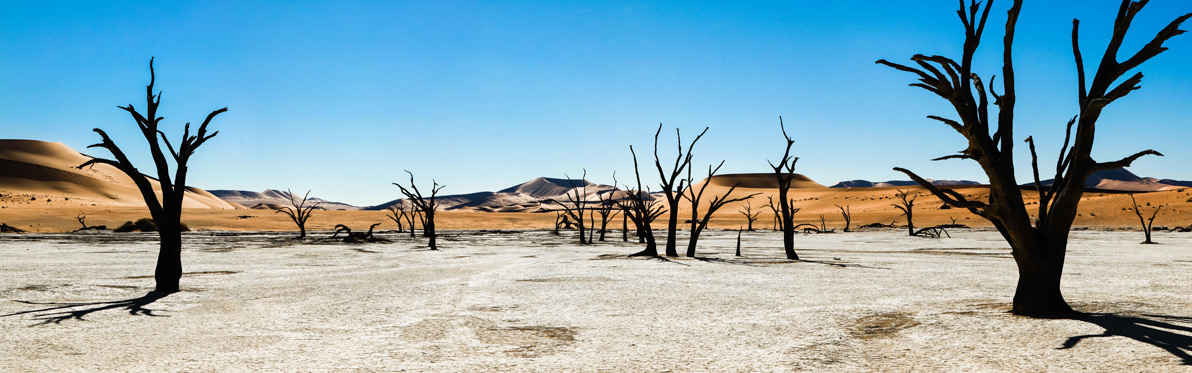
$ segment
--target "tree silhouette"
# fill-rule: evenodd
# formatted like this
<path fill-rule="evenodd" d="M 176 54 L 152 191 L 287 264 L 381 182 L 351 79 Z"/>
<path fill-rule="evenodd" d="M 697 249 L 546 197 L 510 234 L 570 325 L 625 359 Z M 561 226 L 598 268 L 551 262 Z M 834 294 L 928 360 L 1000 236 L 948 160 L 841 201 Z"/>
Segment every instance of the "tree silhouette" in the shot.
<path fill-rule="evenodd" d="M 1175 19 L 1125 61 L 1118 61 L 1119 50 L 1135 16 L 1148 2 L 1123 0 L 1118 11 L 1110 40 L 1090 84 L 1086 80 L 1086 72 L 1079 46 L 1079 20 L 1074 20 L 1071 38 L 1077 73 L 1079 114 L 1068 123 L 1066 135 L 1058 156 L 1053 184 L 1046 189 L 1039 180 L 1038 160 L 1032 137 L 1025 138 L 1031 152 L 1035 186 L 1040 196 L 1037 219 L 1033 221 L 1025 206 L 1014 172 L 1014 114 L 1016 95 L 1012 48 L 1022 0 L 1015 0 L 1008 13 L 1003 41 L 1001 94 L 990 86 L 988 95 L 980 77 L 972 71 L 972 61 L 980 43 L 992 2 L 986 4 L 982 12 L 979 2 L 971 1 L 967 11 L 962 4 L 958 13 L 965 28 L 963 55 L 959 63 L 943 56 L 917 54 L 911 58 L 920 68 L 880 60 L 876 63 L 918 75 L 920 81 L 910 86 L 922 88 L 948 101 L 956 111 L 959 120 L 928 116 L 949 126 L 967 139 L 967 147 L 957 154 L 936 159 L 969 159 L 978 163 L 990 180 L 989 201 L 970 200 L 957 192 L 936 187 L 909 170 L 897 168 L 949 205 L 966 209 L 991 221 L 1010 245 L 1020 274 L 1011 312 L 1029 316 L 1052 316 L 1073 314 L 1072 310 L 1062 296 L 1060 286 L 1070 229 L 1074 221 L 1086 178 L 1094 172 L 1123 168 L 1144 155 L 1161 155 L 1153 150 L 1146 150 L 1113 162 L 1097 162 L 1091 156 L 1097 119 L 1108 105 L 1139 88 L 1143 74 L 1137 73 L 1114 85 L 1120 78 L 1167 49 L 1162 43 L 1184 32 L 1178 28 L 1192 13 Z M 995 129 L 990 116 L 989 95 L 998 109 Z"/>
<path fill-rule="evenodd" d="M 786 132 L 780 115 L 780 128 L 786 141 L 784 154 L 777 165 L 770 161 L 770 166 L 774 171 L 778 184 L 779 206 L 774 206 L 771 198 L 771 208 L 775 210 L 777 219 L 780 214 L 781 218 L 780 227 L 783 233 L 783 246 L 787 259 L 798 260 L 798 256 L 794 249 L 794 239 L 795 225 L 793 221 L 793 216 L 798 210 L 793 207 L 793 200 L 788 197 L 790 187 L 795 177 L 794 170 L 799 157 L 792 157 L 790 153 L 794 140 Z"/>
<path fill-rule="evenodd" d="M 563 208 L 563 217 L 569 217 L 576 222 L 578 230 L 580 245 L 591 244 L 585 233 L 586 231 L 584 213 L 587 209 L 586 204 L 587 189 L 586 172 L 585 168 L 581 180 L 583 187 L 578 187 L 575 181 L 565 174 L 565 176 L 569 182 L 571 187 L 568 191 L 564 193 L 565 201 L 559 201 L 555 199 L 550 199 L 545 202 L 556 204 Z"/>
<path fill-rule="evenodd" d="M 685 257 L 695 257 L 697 243 L 700 235 L 707 226 L 714 213 L 725 205 L 730 203 L 743 201 L 751 198 L 761 193 L 756 193 L 740 198 L 729 198 L 739 185 L 739 183 L 734 184 L 725 194 L 713 197 L 709 204 L 707 211 L 701 216 L 699 210 L 699 204 L 706 189 L 715 174 L 725 162 L 723 160 L 714 168 L 709 165 L 707 178 L 697 191 L 693 186 L 694 181 L 691 175 L 691 167 L 688 167 L 687 192 L 680 195 L 691 202 L 692 208 L 691 224 L 689 241 Z"/>
<path fill-rule="evenodd" d="M 914 228 L 913 217 L 913 213 L 914 203 L 918 196 L 918 195 L 909 195 L 910 190 L 905 191 L 898 189 L 895 195 L 901 202 L 891 205 L 901 211 L 907 218 L 908 231 L 908 235 L 915 236 L 916 232 Z"/>
<path fill-rule="evenodd" d="M 398 203 L 388 206 L 386 217 L 395 222 L 398 226 L 398 233 L 401 233 L 405 231 L 404 227 L 404 223 L 407 219 L 407 212 L 404 207 L 404 201 L 399 200 Z"/>
<path fill-rule="evenodd" d="M 763 211 L 759 211 L 755 213 L 752 210 L 751 204 L 747 200 L 747 202 L 738 212 L 743 215 L 747 218 L 747 231 L 754 231 L 753 224 L 758 218 L 758 217 Z"/>
<path fill-rule="evenodd" d="M 290 217 L 293 222 L 297 225 L 300 230 L 299 240 L 306 237 L 306 223 L 315 209 L 321 209 L 318 202 L 308 206 L 307 204 L 310 191 L 308 190 L 301 201 L 297 201 L 291 191 L 287 188 L 287 195 L 292 206 L 285 206 L 280 209 L 275 211 L 275 213 L 283 213 Z"/>
<path fill-rule="evenodd" d="M 645 200 L 650 195 L 642 187 L 637 158 L 632 146 L 629 147 L 633 156 L 637 188 L 630 188 L 626 185 L 627 199 L 621 202 L 624 216 L 626 216 L 634 223 L 639 241 L 643 241 L 646 245 L 642 251 L 630 255 L 631 257 L 638 256 L 658 257 L 657 247 L 651 224 L 656 219 L 664 212 L 663 208 L 656 199 Z"/>
<path fill-rule="evenodd" d="M 147 177 L 136 168 L 125 154 L 104 131 L 98 128 L 93 129 L 102 137 L 101 142 L 87 147 L 107 149 L 116 160 L 93 158 L 77 167 L 81 169 L 96 164 L 106 164 L 115 167 L 132 179 L 142 196 L 158 229 L 160 245 L 154 277 L 156 283 L 155 292 L 172 293 L 179 291 L 179 282 L 183 272 L 180 258 L 181 248 L 181 215 L 187 179 L 188 163 L 195 151 L 207 141 L 217 135 L 218 131 L 208 134 L 207 127 L 213 118 L 228 109 L 222 108 L 211 112 L 202 123 L 195 134 L 191 135 L 189 122 L 185 124 L 182 140 L 176 149 L 159 127 L 163 117 L 159 117 L 157 111 L 160 104 L 161 93 L 154 94 L 155 75 L 152 57 L 149 64 L 151 79 L 146 88 L 146 111 L 142 115 L 132 104 L 117 107 L 128 112 L 137 123 L 141 133 L 149 146 L 161 192 L 160 199 Z M 167 156 L 172 158 L 175 165 L 172 176 Z"/>
<path fill-rule="evenodd" d="M 398 183 L 391 183 L 400 189 L 401 193 L 407 197 L 417 211 L 421 215 L 420 219 L 422 224 L 424 237 L 428 238 L 428 245 L 431 250 L 437 250 L 435 224 L 435 213 L 438 207 L 436 200 L 436 194 L 446 186 L 441 185 L 432 179 L 432 183 L 431 192 L 429 198 L 424 197 L 415 184 L 414 176 L 409 170 L 405 171 L 410 175 L 410 188 L 406 188 Z M 410 228 L 413 229 L 412 223 Z"/>
<path fill-rule="evenodd" d="M 844 226 L 843 232 L 850 232 L 851 216 L 851 206 L 847 205 L 845 206 L 835 205 L 841 212 L 843 218 L 845 223 L 845 228 Z"/>
<path fill-rule="evenodd" d="M 614 199 L 616 193 L 618 189 L 616 188 L 617 182 L 616 176 L 614 172 L 613 177 L 613 184 L 614 188 L 598 195 L 599 199 L 599 205 L 594 209 L 600 216 L 601 225 L 599 232 L 599 241 L 605 241 L 608 223 L 618 215 L 622 210 L 618 208 L 617 203 Z"/>
<path fill-rule="evenodd" d="M 1165 205 L 1160 204 L 1154 208 L 1149 219 L 1144 219 L 1141 209 L 1134 197 L 1134 193 L 1130 193 L 1129 196 L 1132 202 L 1132 209 L 1136 214 L 1139 219 L 1145 236 L 1145 241 L 1141 244 L 1156 244 L 1152 241 L 1151 237 L 1153 222 L 1160 211 Z"/>
<path fill-rule="evenodd" d="M 694 146 L 707 131 L 707 127 L 691 142 L 686 151 L 684 151 L 679 130 L 676 127 L 676 135 L 678 151 L 675 161 L 669 173 L 663 169 L 658 152 L 658 141 L 662 126 L 661 122 L 654 138 L 654 151 L 655 165 L 661 180 L 661 186 L 667 201 L 668 212 L 667 239 L 665 250 L 666 255 L 671 257 L 678 256 L 676 237 L 677 231 L 680 196 L 684 190 L 685 179 L 679 178 L 685 168 L 689 167 L 692 157 L 692 151 Z"/>

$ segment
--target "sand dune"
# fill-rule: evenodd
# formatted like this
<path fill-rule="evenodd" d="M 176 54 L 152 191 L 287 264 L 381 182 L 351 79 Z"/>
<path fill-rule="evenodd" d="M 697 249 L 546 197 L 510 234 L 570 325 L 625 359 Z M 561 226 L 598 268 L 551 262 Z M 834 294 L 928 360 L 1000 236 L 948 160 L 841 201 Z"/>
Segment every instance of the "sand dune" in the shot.
<path fill-rule="evenodd" d="M 291 201 L 289 192 L 280 190 L 270 189 L 263 192 L 258 192 L 235 190 L 209 190 L 211 194 L 227 202 L 247 207 L 255 208 L 261 205 L 268 207 L 273 206 L 291 206 Z M 308 205 L 316 203 L 323 209 L 332 210 L 359 210 L 359 207 L 337 202 L 333 202 L 314 197 L 309 197 L 308 201 Z M 299 192 L 294 197 L 295 201 L 301 202 L 304 192 Z"/>
<path fill-rule="evenodd" d="M 75 168 L 92 158 L 78 152 L 63 144 L 31 140 L 0 140 L 0 193 L 5 204 L 63 205 L 86 206 L 138 206 L 144 203 L 141 195 L 132 180 L 114 167 L 102 164 L 82 169 Z M 202 208 L 233 209 L 237 206 L 224 201 L 201 189 L 188 187 L 183 204 L 187 208 Z M 160 185 L 156 180 L 149 178 L 151 184 L 160 192 Z"/>

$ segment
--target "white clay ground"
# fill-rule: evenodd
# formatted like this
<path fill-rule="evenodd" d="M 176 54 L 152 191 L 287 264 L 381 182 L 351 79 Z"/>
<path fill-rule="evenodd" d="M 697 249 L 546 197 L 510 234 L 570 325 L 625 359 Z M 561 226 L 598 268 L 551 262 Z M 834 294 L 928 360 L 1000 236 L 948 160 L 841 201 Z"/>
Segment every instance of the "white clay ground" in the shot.
<path fill-rule="evenodd" d="M 640 246 L 618 242 L 580 247 L 570 231 L 556 237 L 545 231 L 509 233 L 447 231 L 439 251 L 424 251 L 422 239 L 386 233 L 393 243 L 352 245 L 320 240 L 299 245 L 283 234 L 189 232 L 185 238 L 183 291 L 136 308 L 114 302 L 142 297 L 151 289 L 157 242 L 154 234 L 0 235 L 0 371 L 581 371 L 1192 371 L 1192 234 L 1155 233 L 1159 245 L 1139 245 L 1140 232 L 1073 231 L 1063 284 L 1066 298 L 1076 309 L 1100 314 L 1085 321 L 1028 319 L 1007 314 L 1017 276 L 1007 245 L 995 231 L 959 229 L 944 239 L 911 238 L 901 230 L 797 236 L 797 251 L 807 262 L 783 261 L 779 233 L 746 232 L 743 258 L 732 256 L 736 232 L 710 231 L 701 242 L 703 260 L 627 259 Z"/>

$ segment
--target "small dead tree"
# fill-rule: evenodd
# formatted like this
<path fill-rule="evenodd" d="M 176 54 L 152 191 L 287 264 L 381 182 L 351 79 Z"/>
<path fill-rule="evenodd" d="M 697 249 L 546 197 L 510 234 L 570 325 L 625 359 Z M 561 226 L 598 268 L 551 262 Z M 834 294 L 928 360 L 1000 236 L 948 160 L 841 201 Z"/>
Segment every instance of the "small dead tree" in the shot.
<path fill-rule="evenodd" d="M 759 211 L 755 213 L 752 210 L 751 204 L 747 201 L 746 205 L 737 212 L 743 215 L 747 218 L 747 231 L 754 231 L 753 224 L 758 218 L 758 217 L 763 211 Z"/>
<path fill-rule="evenodd" d="M 826 219 L 825 214 L 820 213 L 819 216 L 820 224 L 819 228 L 820 232 L 828 232 L 828 228 L 826 226 Z"/>
<path fill-rule="evenodd" d="M 1153 223 L 1157 215 L 1164 206 L 1161 204 L 1154 207 L 1149 219 L 1144 219 L 1141 209 L 1134 197 L 1134 193 L 1130 193 L 1129 196 L 1132 202 L 1132 209 L 1136 214 L 1139 219 L 1145 236 L 1145 241 L 1141 244 L 1156 244 L 1152 240 L 1151 236 Z"/>
<path fill-rule="evenodd" d="M 431 192 L 429 198 L 424 197 L 415 184 L 414 176 L 409 170 L 405 171 L 410 175 L 410 188 L 406 188 L 398 183 L 391 183 L 399 188 L 401 192 L 412 204 L 417 213 L 419 213 L 423 229 L 423 236 L 428 238 L 428 245 L 431 250 L 437 250 L 435 224 L 435 213 L 438 208 L 438 204 L 436 201 L 436 194 L 446 186 L 441 185 L 432 179 L 432 183 Z M 413 230 L 413 224 L 411 224 L 411 230 Z"/>
<path fill-rule="evenodd" d="M 918 195 L 910 195 L 910 190 L 905 191 L 898 189 L 895 196 L 901 201 L 896 204 L 890 204 L 899 210 L 907 217 L 908 235 L 915 236 L 915 232 L 913 220 L 913 213 L 914 201 L 917 199 Z"/>
<path fill-rule="evenodd" d="M 399 200 L 397 204 L 390 205 L 387 209 L 387 217 L 398 225 L 398 233 L 405 232 L 404 225 L 406 218 L 406 212 L 403 206 L 402 208 L 403 201 Z"/>
<path fill-rule="evenodd" d="M 765 206 L 769 208 L 773 214 L 773 219 L 772 230 L 779 231 L 783 229 L 781 215 L 779 206 L 775 204 L 773 200 L 773 196 L 767 196 L 768 202 Z"/>
<path fill-rule="evenodd" d="M 668 174 L 663 168 L 658 153 L 658 141 L 662 126 L 661 122 L 654 138 L 654 151 L 655 165 L 661 180 L 661 186 L 666 197 L 668 210 L 667 240 L 665 248 L 666 255 L 671 257 L 678 256 L 676 238 L 678 227 L 678 219 L 680 196 L 684 190 L 685 179 L 679 179 L 685 168 L 689 167 L 692 157 L 692 151 L 694 146 L 707 131 L 707 127 L 691 142 L 686 151 L 683 150 L 680 131 L 676 127 L 676 134 L 678 153 L 673 166 Z"/>
<path fill-rule="evenodd" d="M 615 195 L 618 190 L 616 187 L 617 183 L 615 172 L 613 178 L 613 189 L 599 195 L 599 205 L 594 209 L 600 216 L 599 241 L 604 242 L 608 224 L 617 215 L 622 211 L 617 206 L 617 201 L 615 201 Z"/>
<path fill-rule="evenodd" d="M 657 246 L 651 225 L 664 211 L 658 200 L 651 198 L 648 202 L 645 198 L 650 195 L 642 188 L 637 158 L 632 146 L 629 147 L 633 156 L 637 188 L 630 188 L 626 185 L 627 199 L 621 202 L 623 213 L 634 223 L 639 241 L 644 241 L 646 246 L 642 251 L 630 255 L 630 257 L 639 256 L 658 257 Z"/>
<path fill-rule="evenodd" d="M 1079 45 L 1079 21 L 1074 19 L 1071 37 L 1076 70 L 1079 114 L 1068 123 L 1064 143 L 1059 152 L 1053 184 L 1045 189 L 1041 182 L 1033 138 L 1027 136 L 1026 143 L 1030 146 L 1035 184 L 1040 196 L 1036 221 L 1027 211 L 1014 170 L 1014 111 L 1016 100 L 1012 47 L 1022 0 L 1015 0 L 1008 13 L 1003 40 L 1001 94 L 996 92 L 991 84 L 988 95 L 980 77 L 973 72 L 972 60 L 978 49 L 992 2 L 986 3 L 983 12 L 979 3 L 972 1 L 966 11 L 963 0 L 958 12 L 965 29 L 963 56 L 959 62 L 942 56 L 915 55 L 911 58 L 920 68 L 880 60 L 876 63 L 918 75 L 919 82 L 913 84 L 947 100 L 956 111 L 959 120 L 930 116 L 958 132 L 969 141 L 961 153 L 936 159 L 969 159 L 978 163 L 989 179 L 990 194 L 988 202 L 967 199 L 958 192 L 936 187 L 909 170 L 897 168 L 949 205 L 969 211 L 990 221 L 1010 244 L 1018 268 L 1019 278 L 1013 302 L 1012 313 L 1029 316 L 1061 316 L 1075 313 L 1063 298 L 1060 286 L 1070 229 L 1076 217 L 1086 178 L 1094 172 L 1124 168 L 1144 155 L 1162 155 L 1151 149 L 1111 162 L 1097 162 L 1091 157 L 1097 120 L 1107 106 L 1138 89 L 1143 76 L 1140 72 L 1121 79 L 1145 62 L 1166 50 L 1163 43 L 1185 31 L 1178 29 L 1192 14 L 1186 14 L 1175 19 L 1124 61 L 1119 61 L 1120 49 L 1134 18 L 1148 2 L 1123 0 L 1118 10 L 1109 42 L 1090 82 L 1086 80 L 1086 71 Z M 995 120 L 990 117 L 989 95 L 998 111 Z"/>
<path fill-rule="evenodd" d="M 844 226 L 843 232 L 850 232 L 851 216 L 851 206 L 847 205 L 845 206 L 835 205 L 841 212 L 843 218 L 845 223 L 845 228 Z"/>
<path fill-rule="evenodd" d="M 381 238 L 374 237 L 373 233 L 376 226 L 380 225 L 382 223 L 375 223 L 369 226 L 369 230 L 365 233 L 354 232 L 347 226 L 343 224 L 337 224 L 335 227 L 335 232 L 332 237 L 333 238 L 337 237 L 340 232 L 345 233 L 345 237 L 342 242 L 349 243 L 362 243 L 383 242 L 387 242 L 389 241 Z"/>
<path fill-rule="evenodd" d="M 306 237 L 306 222 L 311 216 L 314 210 L 321 208 L 317 202 L 311 205 L 307 205 L 310 191 L 308 190 L 301 201 L 297 201 L 291 191 L 287 188 L 287 195 L 292 206 L 285 206 L 278 210 L 275 210 L 275 213 L 285 213 L 297 225 L 300 231 L 300 235 L 297 239 L 302 239 Z"/>
<path fill-rule="evenodd" d="M 565 220 L 568 216 L 577 223 L 580 245 L 591 244 L 585 233 L 585 221 L 584 212 L 589 209 L 586 206 L 587 187 L 588 183 L 586 180 L 586 170 L 585 168 L 581 180 L 583 187 L 577 186 L 575 180 L 565 175 L 571 187 L 568 191 L 564 193 L 565 201 L 560 201 L 553 199 L 545 201 L 549 204 L 556 204 L 564 209 L 562 212 Z"/>
<path fill-rule="evenodd" d="M 95 164 L 105 164 L 115 167 L 131 178 L 142 196 L 158 229 L 160 245 L 154 277 L 156 282 L 155 293 L 173 293 L 179 291 L 179 283 L 183 272 L 180 258 L 181 248 L 181 223 L 182 205 L 186 191 L 188 163 L 196 150 L 206 142 L 217 135 L 218 131 L 208 134 L 207 127 L 213 118 L 228 110 L 223 108 L 210 112 L 195 134 L 191 135 L 189 122 L 185 125 L 182 140 L 176 149 L 159 127 L 160 121 L 164 118 L 157 115 L 161 94 L 154 94 L 155 75 L 152 57 L 149 64 L 151 79 L 146 88 L 146 111 L 142 114 L 131 105 L 118 107 L 128 112 L 137 123 L 141 133 L 149 146 L 150 154 L 155 166 L 157 180 L 160 185 L 160 198 L 147 177 L 138 170 L 120 148 L 109 137 L 107 133 L 97 127 L 93 130 L 101 136 L 102 141 L 87 148 L 106 148 L 116 160 L 93 158 L 77 167 L 81 169 Z M 169 158 L 174 160 L 174 173 L 170 171 Z"/>
<path fill-rule="evenodd" d="M 799 157 L 792 157 L 790 153 L 794 143 L 794 141 L 786 132 L 780 115 L 780 128 L 786 141 L 785 151 L 777 165 L 770 161 L 770 166 L 774 171 L 778 184 L 779 207 L 776 212 L 781 214 L 781 226 L 783 234 L 783 246 L 787 259 L 798 260 L 798 256 L 794 249 L 794 243 L 795 225 L 793 221 L 793 216 L 797 210 L 793 206 L 794 200 L 788 197 L 789 189 L 795 177 L 794 169 Z M 773 203 L 771 199 L 771 207 L 774 208 Z"/>
<path fill-rule="evenodd" d="M 685 257 L 695 257 L 697 243 L 700 235 L 707 226 L 714 213 L 725 205 L 730 203 L 744 201 L 761 193 L 756 193 L 740 198 L 729 198 L 740 184 L 735 184 L 723 195 L 713 197 L 706 212 L 701 216 L 699 210 L 699 204 L 706 189 L 715 174 L 723 166 L 724 160 L 714 168 L 709 164 L 707 179 L 697 191 L 691 186 L 694 182 L 691 173 L 691 167 L 688 167 L 687 183 L 689 186 L 686 192 L 680 195 L 691 202 L 691 209 L 692 215 L 689 241 Z"/>

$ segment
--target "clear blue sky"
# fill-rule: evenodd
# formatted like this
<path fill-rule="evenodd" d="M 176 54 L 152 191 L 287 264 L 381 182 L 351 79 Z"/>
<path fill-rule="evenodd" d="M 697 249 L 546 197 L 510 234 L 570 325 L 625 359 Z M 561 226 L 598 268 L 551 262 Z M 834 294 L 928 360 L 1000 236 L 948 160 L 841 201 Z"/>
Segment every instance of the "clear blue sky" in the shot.
<path fill-rule="evenodd" d="M 790 1 L 763 2 L 339 1 L 68 2 L 8 1 L 0 5 L 0 137 L 60 141 L 80 150 L 99 139 L 90 129 L 101 126 L 132 154 L 142 171 L 152 169 L 133 121 L 115 105 L 143 105 L 149 56 L 155 56 L 166 132 L 177 138 L 185 121 L 198 122 L 214 108 L 230 108 L 211 124 L 221 134 L 202 148 L 191 162 L 190 183 L 205 189 L 311 189 L 313 195 L 359 205 L 377 204 L 399 197 L 393 181 L 408 182 L 403 169 L 412 170 L 422 183 L 437 179 L 449 194 L 501 189 L 539 176 L 579 176 L 585 167 L 592 181 L 610 183 L 614 170 L 623 182 L 632 174 L 629 145 L 648 155 L 655 126 L 664 123 L 663 156 L 673 156 L 673 129 L 678 126 L 689 139 L 705 126 L 712 127 L 696 149 L 697 166 L 727 160 L 722 172 L 764 172 L 782 150 L 777 117 L 782 114 L 797 143 L 798 171 L 826 185 L 847 179 L 907 179 L 890 167 L 905 166 L 928 178 L 986 180 L 976 165 L 967 161 L 929 162 L 964 147 L 962 138 L 924 115 L 952 115 L 943 101 L 908 85 L 913 76 L 873 64 L 879 58 L 904 61 L 916 52 L 958 57 L 963 34 L 952 0 L 832 2 Z M 1019 96 L 1017 136 L 1036 135 L 1046 165 L 1055 157 L 1067 118 L 1077 113 L 1074 66 L 1069 39 L 1072 18 L 1081 18 L 1085 60 L 1094 65 L 1108 40 L 1117 0 L 1025 2 L 1016 47 Z M 1112 105 L 1100 121 L 1095 158 L 1108 161 L 1150 147 L 1169 156 L 1143 159 L 1131 169 L 1143 176 L 1192 179 L 1192 36 L 1184 34 L 1168 43 L 1172 49 L 1143 66 L 1143 89 Z M 1139 15 L 1125 49 L 1132 52 L 1170 20 L 1192 9 L 1187 1 L 1155 0 Z M 1010 0 L 996 2 L 977 66 L 982 76 L 1000 72 L 1001 30 Z M 1020 181 L 1027 182 L 1029 166 L 1020 163 Z M 1019 147 L 1020 162 L 1027 162 L 1026 147 Z M 657 184 L 652 169 L 646 182 Z"/>

